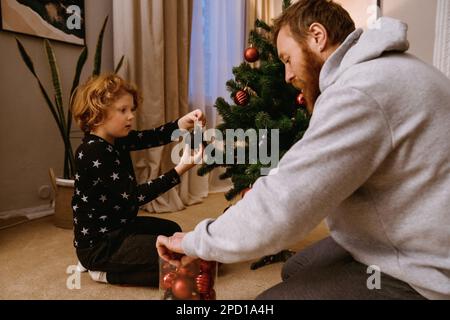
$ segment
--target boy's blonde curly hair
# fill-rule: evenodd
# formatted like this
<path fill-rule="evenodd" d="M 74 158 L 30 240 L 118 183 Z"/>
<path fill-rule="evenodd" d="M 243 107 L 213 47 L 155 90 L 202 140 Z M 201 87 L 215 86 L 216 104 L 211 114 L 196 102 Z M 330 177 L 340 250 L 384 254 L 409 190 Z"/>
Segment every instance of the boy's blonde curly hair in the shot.
<path fill-rule="evenodd" d="M 128 93 L 132 95 L 135 109 L 139 107 L 142 102 L 141 96 L 136 86 L 115 74 L 105 74 L 89 78 L 85 84 L 79 86 L 72 97 L 71 102 L 71 110 L 76 124 L 80 127 L 83 132 L 88 133 L 104 120 L 106 116 L 108 108 L 118 99 L 125 94 Z"/>

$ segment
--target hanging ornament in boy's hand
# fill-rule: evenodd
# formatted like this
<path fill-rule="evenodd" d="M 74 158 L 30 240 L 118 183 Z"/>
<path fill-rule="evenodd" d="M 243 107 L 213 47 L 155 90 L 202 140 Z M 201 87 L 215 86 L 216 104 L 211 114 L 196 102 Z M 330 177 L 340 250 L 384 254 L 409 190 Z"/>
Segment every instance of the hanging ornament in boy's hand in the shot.
<path fill-rule="evenodd" d="M 254 47 L 250 47 L 246 49 L 244 55 L 246 61 L 250 63 L 253 63 L 259 60 L 259 51 Z"/>
<path fill-rule="evenodd" d="M 296 101 L 299 106 L 304 106 L 306 105 L 306 101 L 303 93 L 300 93 L 297 97 Z"/>
<path fill-rule="evenodd" d="M 248 102 L 249 97 L 248 93 L 242 90 L 239 90 L 236 94 L 234 98 L 235 103 L 240 106 L 243 106 L 247 104 Z"/>

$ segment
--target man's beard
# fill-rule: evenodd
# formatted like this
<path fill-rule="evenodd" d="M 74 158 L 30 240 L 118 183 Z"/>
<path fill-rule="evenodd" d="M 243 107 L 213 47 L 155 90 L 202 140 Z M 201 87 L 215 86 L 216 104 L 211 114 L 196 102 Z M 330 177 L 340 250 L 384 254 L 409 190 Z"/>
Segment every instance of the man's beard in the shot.
<path fill-rule="evenodd" d="M 319 83 L 320 73 L 324 63 L 305 45 L 302 48 L 305 59 L 305 63 L 304 70 L 305 74 L 302 75 L 303 81 L 304 81 L 302 91 L 304 95 L 306 101 L 306 105 L 308 112 L 312 114 L 314 107 L 316 101 L 320 95 L 320 90 Z"/>

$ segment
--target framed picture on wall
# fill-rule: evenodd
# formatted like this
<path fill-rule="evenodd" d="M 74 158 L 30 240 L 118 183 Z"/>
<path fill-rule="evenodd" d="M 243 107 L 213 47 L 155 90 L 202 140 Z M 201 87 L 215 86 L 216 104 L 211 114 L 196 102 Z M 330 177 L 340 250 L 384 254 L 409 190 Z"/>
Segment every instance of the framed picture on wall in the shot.
<path fill-rule="evenodd" d="M 84 46 L 85 44 L 85 35 L 84 0 L 0 0 L 1 24 L 2 30 L 20 33 L 64 42 Z"/>

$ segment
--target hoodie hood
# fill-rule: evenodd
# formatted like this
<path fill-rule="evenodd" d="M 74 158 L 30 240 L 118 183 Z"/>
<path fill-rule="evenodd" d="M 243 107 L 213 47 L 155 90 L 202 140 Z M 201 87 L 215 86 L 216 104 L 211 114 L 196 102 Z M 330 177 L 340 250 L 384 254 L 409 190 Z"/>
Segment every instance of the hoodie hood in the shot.
<path fill-rule="evenodd" d="M 362 29 L 358 29 L 351 33 L 343 43 L 329 58 L 325 63 L 320 74 L 320 90 L 322 92 L 337 81 L 340 75 L 354 65 L 376 59 L 385 53 L 394 51 L 399 52 L 406 52 L 409 48 L 409 43 L 407 39 L 407 34 L 408 26 L 401 21 L 386 17 L 382 17 L 376 22 L 374 27 L 364 32 Z"/>

